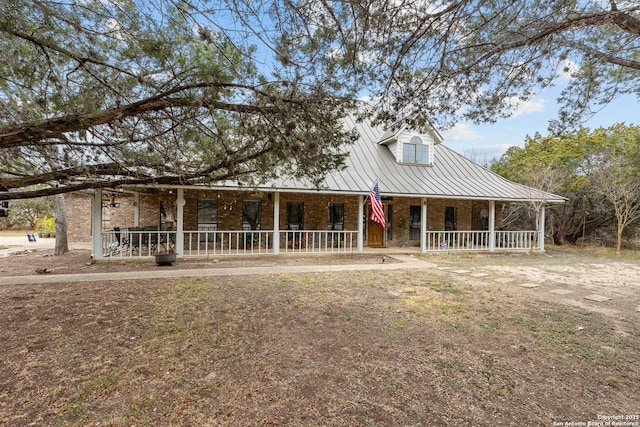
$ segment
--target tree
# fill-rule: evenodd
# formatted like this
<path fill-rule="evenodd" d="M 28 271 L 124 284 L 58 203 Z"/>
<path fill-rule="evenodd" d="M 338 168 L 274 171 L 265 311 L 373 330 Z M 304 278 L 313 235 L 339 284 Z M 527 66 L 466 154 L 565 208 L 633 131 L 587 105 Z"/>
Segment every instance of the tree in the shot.
<path fill-rule="evenodd" d="M 31 199 L 15 200 L 9 203 L 8 216 L 0 219 L 0 229 L 6 229 L 21 227 L 25 227 L 32 230 L 36 227 L 36 220 L 53 214 L 53 201 L 51 197 L 46 197 L 42 198 L 35 198 Z"/>
<path fill-rule="evenodd" d="M 428 118 L 440 126 L 462 118 L 491 122 L 554 81 L 559 73 L 570 72 L 574 79 L 563 95 L 565 106 L 559 124 L 571 123 L 602 103 L 624 93 L 639 94 L 640 6 L 633 2 L 515 1 L 461 0 L 453 2 L 410 0 L 324 1 L 170 0 L 147 2 L 140 0 L 51 2 L 46 0 L 8 0 L 0 5 L 0 159 L 0 185 L 11 191 L 7 198 L 33 197 L 87 188 L 140 184 L 210 183 L 237 180 L 248 185 L 289 171 L 293 176 L 308 176 L 315 182 L 342 162 L 341 147 L 351 139 L 339 125 L 356 95 L 368 97 L 372 108 L 366 112 L 389 124 L 402 120 L 419 124 Z M 36 192 L 23 190 L 26 186 L 58 180 L 59 186 Z"/>
<path fill-rule="evenodd" d="M 606 130 L 597 131 L 604 142 L 601 146 L 596 146 L 590 154 L 588 161 L 591 172 L 591 178 L 598 193 L 612 205 L 617 223 L 616 244 L 616 253 L 621 254 L 623 234 L 627 226 L 640 218 L 640 127 L 628 128 L 618 125 Z"/>
<path fill-rule="evenodd" d="M 492 170 L 510 180 L 538 188 L 536 182 L 545 182 L 545 174 L 559 178 L 553 191 L 568 198 L 567 202 L 559 206 L 553 206 L 548 211 L 548 224 L 555 244 L 576 243 L 579 238 L 591 236 L 594 231 L 611 222 L 613 218 L 609 209 L 603 206 L 602 198 L 597 196 L 586 177 L 585 160 L 590 138 L 590 131 L 583 128 L 563 136 L 543 136 L 539 133 L 527 138 L 524 147 L 512 147 L 492 166 Z"/>
<path fill-rule="evenodd" d="M 550 219 L 547 223 L 550 227 L 556 244 L 570 243 L 575 244 L 579 238 L 590 237 L 614 223 L 618 223 L 618 244 L 621 244 L 622 232 L 637 218 L 635 205 L 640 201 L 640 192 L 636 184 L 640 170 L 640 127 L 619 124 L 606 128 L 600 128 L 593 131 L 583 128 L 560 137 L 536 135 L 528 139 L 524 147 L 512 147 L 492 166 L 493 170 L 509 179 L 538 188 L 536 177 L 547 181 L 551 176 L 558 183 L 555 192 L 569 198 L 566 204 L 549 209 Z"/>
<path fill-rule="evenodd" d="M 57 194 L 87 188 L 116 187 L 120 185 L 218 183 L 233 180 L 248 186 L 277 175 L 304 176 L 316 183 L 326 172 L 340 166 L 344 156 L 342 147 L 352 139 L 342 128 L 340 120 L 352 104 L 348 95 L 292 63 L 262 71 L 255 66 L 255 48 L 236 43 L 228 33 L 217 31 L 217 20 L 229 20 L 205 4 L 166 0 L 152 3 L 134 0 L 66 2 L 11 0 L 0 4 L 0 130 L 0 185 L 10 191 L 2 198 L 11 199 Z M 54 182 L 58 184 L 36 190 L 31 185 Z"/>
<path fill-rule="evenodd" d="M 409 117 L 427 117 L 437 124 L 452 123 L 462 117 L 478 122 L 491 122 L 499 116 L 508 116 L 517 104 L 527 100 L 542 88 L 552 85 L 559 74 L 570 74 L 573 80 L 561 96 L 564 108 L 558 123 L 563 126 L 576 121 L 622 93 L 639 95 L 640 61 L 640 6 L 637 2 L 554 0 L 547 1 L 519 0 L 500 2 L 485 0 L 428 1 L 413 0 L 323 1 L 311 0 L 298 2 L 294 8 L 288 0 L 272 2 L 256 2 L 252 0 L 237 0 L 244 15 L 259 19 L 261 7 L 270 11 L 277 26 L 276 36 L 285 40 L 284 46 L 294 46 L 300 40 L 312 40 L 315 47 L 323 48 L 328 56 L 338 59 L 351 67 L 353 80 L 378 108 L 378 119 L 389 122 Z"/>

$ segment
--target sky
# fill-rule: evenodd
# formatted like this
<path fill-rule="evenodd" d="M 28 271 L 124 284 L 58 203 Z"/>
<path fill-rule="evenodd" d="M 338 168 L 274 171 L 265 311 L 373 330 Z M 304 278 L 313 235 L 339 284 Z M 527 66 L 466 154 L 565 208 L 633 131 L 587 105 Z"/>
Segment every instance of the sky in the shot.
<path fill-rule="evenodd" d="M 548 135 L 548 122 L 557 118 L 558 108 L 556 100 L 561 90 L 561 86 L 545 89 L 527 103 L 520 106 L 510 118 L 498 120 L 495 124 L 476 125 L 471 123 L 458 123 L 452 129 L 441 131 L 446 146 L 482 164 L 488 163 L 492 159 L 501 155 L 511 146 L 524 146 L 526 136 L 533 136 L 537 132 L 544 136 Z M 608 105 L 584 123 L 585 128 L 594 129 L 600 127 L 608 127 L 620 122 L 640 125 L 640 105 L 636 98 L 628 96 L 619 99 Z"/>

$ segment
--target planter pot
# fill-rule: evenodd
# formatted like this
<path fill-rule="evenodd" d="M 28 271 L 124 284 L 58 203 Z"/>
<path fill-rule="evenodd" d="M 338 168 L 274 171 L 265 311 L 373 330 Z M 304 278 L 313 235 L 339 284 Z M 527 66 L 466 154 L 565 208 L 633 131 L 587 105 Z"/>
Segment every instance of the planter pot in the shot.
<path fill-rule="evenodd" d="M 161 266 L 172 265 L 176 262 L 177 254 L 174 252 L 161 252 L 155 255 L 155 261 L 158 266 Z"/>

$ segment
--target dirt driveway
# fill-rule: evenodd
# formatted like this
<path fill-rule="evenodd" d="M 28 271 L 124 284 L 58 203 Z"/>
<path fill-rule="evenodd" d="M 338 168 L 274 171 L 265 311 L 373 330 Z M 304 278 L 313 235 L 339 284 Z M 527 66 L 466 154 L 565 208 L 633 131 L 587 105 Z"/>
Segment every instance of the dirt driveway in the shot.
<path fill-rule="evenodd" d="M 464 278 L 465 282 L 478 286 L 507 286 L 514 292 L 539 299 L 592 311 L 614 318 L 638 319 L 640 312 L 640 261 L 634 253 L 620 259 L 613 255 L 600 252 L 567 251 L 550 250 L 545 253 L 532 256 L 524 254 L 460 256 L 441 260 L 439 268 Z"/>

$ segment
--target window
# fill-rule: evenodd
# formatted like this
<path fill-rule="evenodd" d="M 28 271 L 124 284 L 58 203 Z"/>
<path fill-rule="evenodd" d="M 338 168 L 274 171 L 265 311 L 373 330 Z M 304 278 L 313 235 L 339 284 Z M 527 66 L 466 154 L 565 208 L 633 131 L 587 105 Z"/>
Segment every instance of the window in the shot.
<path fill-rule="evenodd" d="M 448 206 L 445 209 L 445 231 L 457 231 L 457 211 L 456 207 Z"/>
<path fill-rule="evenodd" d="M 243 214 L 242 218 L 243 220 L 242 224 L 243 230 L 256 230 L 260 229 L 261 219 L 261 202 L 254 200 L 244 200 L 243 203 Z"/>
<path fill-rule="evenodd" d="M 197 231 L 211 231 L 217 229 L 217 211 L 218 201 L 210 199 L 197 199 Z M 212 233 L 199 233 L 200 241 L 212 241 L 214 237 Z"/>
<path fill-rule="evenodd" d="M 344 204 L 333 204 L 329 206 L 329 230 L 344 230 Z"/>
<path fill-rule="evenodd" d="M 413 136 L 410 141 L 403 144 L 403 162 L 410 163 L 429 164 L 429 145 L 424 144 L 422 139 L 418 136 Z"/>
<path fill-rule="evenodd" d="M 303 215 L 304 207 L 304 203 L 289 202 L 287 205 L 287 229 L 294 230 L 302 230 L 304 222 Z"/>
<path fill-rule="evenodd" d="M 218 208 L 217 200 L 209 199 L 197 199 L 197 222 L 198 230 L 212 230 L 217 228 L 217 206 Z"/>
<path fill-rule="evenodd" d="M 167 230 L 171 231 L 175 229 L 175 219 L 173 206 L 172 202 L 160 201 L 160 208 L 159 206 L 160 214 L 160 230 Z"/>
<path fill-rule="evenodd" d="M 410 207 L 409 232 L 409 240 L 420 240 L 421 218 L 421 206 L 415 205 Z"/>

